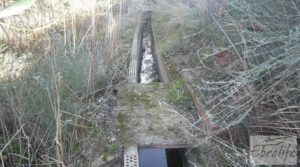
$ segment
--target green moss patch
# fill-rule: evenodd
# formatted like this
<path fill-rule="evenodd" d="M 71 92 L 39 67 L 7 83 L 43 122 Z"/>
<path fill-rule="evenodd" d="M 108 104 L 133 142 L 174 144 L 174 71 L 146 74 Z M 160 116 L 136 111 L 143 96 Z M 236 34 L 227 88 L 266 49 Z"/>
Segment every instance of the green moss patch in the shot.
<path fill-rule="evenodd" d="M 192 102 L 192 98 L 188 93 L 184 85 L 184 81 L 181 79 L 177 79 L 173 81 L 172 81 L 169 86 L 169 90 L 167 98 L 171 101 L 174 102 L 175 105 L 182 107 L 187 107 L 191 106 Z"/>

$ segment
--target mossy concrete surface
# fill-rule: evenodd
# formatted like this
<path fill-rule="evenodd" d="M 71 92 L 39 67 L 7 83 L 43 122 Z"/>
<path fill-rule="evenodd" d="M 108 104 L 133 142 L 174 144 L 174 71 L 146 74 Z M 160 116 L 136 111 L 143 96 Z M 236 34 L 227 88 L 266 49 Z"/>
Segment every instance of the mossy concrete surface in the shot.
<path fill-rule="evenodd" d="M 208 113 L 206 112 L 203 100 L 205 99 L 203 96 L 203 95 L 198 89 L 193 86 L 196 83 L 194 79 L 193 78 L 195 77 L 194 73 L 195 69 L 193 69 L 194 71 L 190 70 L 184 70 L 182 73 L 182 77 L 185 85 L 191 96 L 192 96 L 193 102 L 199 115 L 203 118 L 203 121 L 201 121 L 201 128 L 204 129 L 207 134 L 211 134 L 211 122 L 209 118 L 208 117 Z M 199 76 L 196 77 L 200 78 Z"/>
<path fill-rule="evenodd" d="M 119 137 L 120 142 L 127 144 L 150 145 L 163 145 L 186 144 L 193 144 L 193 136 L 184 128 L 187 127 L 191 124 L 188 119 L 176 111 L 176 109 L 167 103 L 168 86 L 160 83 L 153 83 L 151 84 L 130 84 L 124 85 L 118 88 L 118 99 L 119 103 L 117 107 L 115 107 L 113 113 L 118 123 Z"/>

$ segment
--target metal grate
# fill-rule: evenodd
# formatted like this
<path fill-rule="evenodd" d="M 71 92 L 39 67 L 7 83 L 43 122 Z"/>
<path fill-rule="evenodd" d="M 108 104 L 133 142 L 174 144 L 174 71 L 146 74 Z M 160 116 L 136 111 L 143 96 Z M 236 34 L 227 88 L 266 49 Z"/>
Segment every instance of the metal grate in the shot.
<path fill-rule="evenodd" d="M 125 148 L 124 157 L 124 167 L 139 167 L 139 160 L 138 153 L 138 149 L 137 145 L 130 145 L 130 146 Z"/>

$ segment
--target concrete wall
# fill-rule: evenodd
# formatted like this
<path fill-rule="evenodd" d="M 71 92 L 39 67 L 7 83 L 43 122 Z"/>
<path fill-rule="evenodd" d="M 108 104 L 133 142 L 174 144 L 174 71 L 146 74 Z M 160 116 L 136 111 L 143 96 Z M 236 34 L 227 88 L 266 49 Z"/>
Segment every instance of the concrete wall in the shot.
<path fill-rule="evenodd" d="M 141 60 L 141 51 L 142 33 L 142 24 L 141 19 L 142 21 L 142 16 L 140 16 L 139 22 L 135 32 L 132 44 L 131 51 L 130 63 L 129 67 L 128 82 L 131 83 L 138 83 L 139 81 L 139 73 L 140 69 L 139 65 Z"/>

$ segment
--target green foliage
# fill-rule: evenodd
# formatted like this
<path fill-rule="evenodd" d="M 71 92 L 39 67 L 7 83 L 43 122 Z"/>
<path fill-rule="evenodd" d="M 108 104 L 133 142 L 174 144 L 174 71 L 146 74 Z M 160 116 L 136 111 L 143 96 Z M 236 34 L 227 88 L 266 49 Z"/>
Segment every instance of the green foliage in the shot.
<path fill-rule="evenodd" d="M 107 152 L 111 154 L 115 154 L 119 152 L 121 150 L 122 146 L 120 143 L 113 143 L 106 146 L 106 148 Z"/>
<path fill-rule="evenodd" d="M 55 120 L 55 114 L 57 107 L 57 99 L 60 98 L 60 106 L 62 126 L 62 139 L 66 155 L 76 156 L 82 153 L 78 152 L 83 149 L 80 143 L 81 138 L 88 137 L 91 124 L 85 120 L 81 121 L 86 115 L 86 111 L 92 110 L 92 106 L 81 101 L 78 97 L 89 93 L 95 89 L 99 89 L 103 87 L 104 76 L 100 71 L 101 67 L 98 64 L 102 60 L 99 54 L 91 56 L 87 43 L 82 43 L 81 49 L 73 49 L 71 42 L 64 46 L 63 40 L 53 39 L 52 44 L 52 53 L 45 58 L 38 56 L 38 60 L 30 66 L 24 75 L 18 80 L 4 82 L 0 83 L 0 105 L 5 104 L 6 108 L 2 108 L 7 112 L 15 113 L 14 117 L 21 115 L 18 122 L 25 123 L 25 129 L 27 134 L 35 145 L 36 150 L 30 150 L 32 159 L 37 158 L 37 162 L 39 161 L 35 154 L 40 151 L 47 152 L 47 156 L 51 157 L 55 157 L 55 147 L 51 147 L 55 142 L 55 135 L 56 131 Z M 26 157 L 27 152 L 21 151 L 27 148 L 21 143 L 11 143 L 10 147 L 14 149 L 7 151 Z M 56 89 L 56 83 L 58 74 L 62 75 L 60 88 Z M 12 137 L 7 135 L 13 134 L 16 129 L 12 129 L 12 134 L 0 134 L 1 145 L 8 140 L 2 141 L 2 135 L 4 135 L 8 138 Z M 10 126 L 18 128 L 18 125 L 13 122 L 9 122 L 3 126 Z M 4 113 L 4 117 L 7 121 L 7 114 Z M 0 129 L 7 128 L 0 125 Z M 74 135 L 80 139 L 75 140 Z M 99 68 L 93 68 L 97 64 Z M 57 93 L 58 89 L 60 93 L 58 97 Z M 40 146 L 40 142 L 43 142 L 42 146 Z M 1 123 L 3 118 L 0 117 Z"/>
<path fill-rule="evenodd" d="M 171 101 L 175 103 L 177 105 L 181 107 L 188 107 L 192 105 L 192 99 L 188 92 L 187 91 L 184 85 L 184 81 L 181 79 L 177 79 L 173 81 L 172 81 L 169 86 L 169 90 L 167 98 Z"/>

